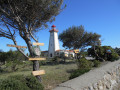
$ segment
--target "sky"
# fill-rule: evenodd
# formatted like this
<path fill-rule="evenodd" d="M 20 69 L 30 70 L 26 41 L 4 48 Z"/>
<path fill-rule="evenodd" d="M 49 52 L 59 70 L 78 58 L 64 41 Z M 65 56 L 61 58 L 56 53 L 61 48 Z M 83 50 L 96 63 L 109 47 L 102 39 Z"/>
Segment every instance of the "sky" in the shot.
<path fill-rule="evenodd" d="M 67 6 L 57 17 L 56 15 L 56 19 L 54 22 L 50 23 L 48 23 L 48 29 L 41 30 L 41 31 L 37 33 L 37 37 L 39 41 L 39 43 L 43 43 L 46 45 L 40 47 L 42 51 L 48 50 L 49 40 L 50 34 L 49 30 L 50 30 L 52 25 L 54 24 L 58 30 L 58 35 L 68 28 L 72 26 L 78 26 L 83 25 L 86 31 L 90 32 L 94 32 L 101 35 L 102 46 L 103 45 L 112 46 L 113 48 L 118 47 L 120 48 L 120 0 L 64 0 L 64 3 L 62 3 L 67 5 Z M 7 51 L 11 49 L 14 50 L 16 50 L 17 49 L 13 47 L 9 47 L 5 46 L 8 44 L 12 44 L 14 43 L 10 40 L 5 38 L 0 38 L 0 49 L 4 50 L 2 51 Z M 17 37 L 18 45 L 25 46 L 26 46 L 25 42 L 19 37 Z M 63 47 L 62 46 L 62 42 L 60 42 L 60 48 L 63 49 L 65 48 Z"/>

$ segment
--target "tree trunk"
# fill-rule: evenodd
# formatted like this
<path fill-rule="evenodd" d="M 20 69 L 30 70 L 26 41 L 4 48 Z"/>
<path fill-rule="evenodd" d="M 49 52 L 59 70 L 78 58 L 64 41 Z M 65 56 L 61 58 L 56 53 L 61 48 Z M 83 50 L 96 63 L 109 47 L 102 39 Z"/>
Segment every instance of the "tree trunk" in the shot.
<path fill-rule="evenodd" d="M 33 57 L 41 57 L 39 56 L 35 56 L 34 53 L 32 44 L 28 33 L 25 39 L 26 44 L 27 42 L 28 49 L 30 53 L 30 56 Z M 33 71 L 38 71 L 39 69 L 39 62 L 40 61 L 36 60 L 34 61 L 33 62 Z M 36 76 L 36 77 L 39 81 L 40 83 L 41 81 L 41 77 L 40 76 Z"/>
<path fill-rule="evenodd" d="M 95 49 L 95 45 L 94 44 L 93 48 L 96 56 L 103 61 L 106 61 L 98 55 Z"/>

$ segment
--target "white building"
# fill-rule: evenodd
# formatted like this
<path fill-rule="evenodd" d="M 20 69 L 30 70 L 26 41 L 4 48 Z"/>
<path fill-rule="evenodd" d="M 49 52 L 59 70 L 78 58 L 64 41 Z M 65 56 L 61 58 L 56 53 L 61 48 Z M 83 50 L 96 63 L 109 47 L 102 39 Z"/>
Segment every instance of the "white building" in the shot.
<path fill-rule="evenodd" d="M 58 38 L 58 33 L 57 32 L 59 31 L 54 28 L 57 26 L 53 25 L 52 24 L 52 29 L 49 31 L 50 33 L 49 46 L 48 50 L 48 54 L 49 58 L 51 58 L 55 56 L 55 52 L 56 50 L 60 50 L 60 48 Z"/>
<path fill-rule="evenodd" d="M 55 27 L 57 26 L 53 25 L 52 24 L 52 29 L 49 31 L 50 33 L 49 46 L 48 51 L 42 51 L 42 55 L 45 56 L 49 56 L 47 57 L 52 58 L 56 56 L 60 56 L 60 54 L 65 53 L 63 54 L 67 57 L 71 56 L 74 57 L 75 55 L 74 51 L 72 50 L 60 50 L 60 47 L 58 37 L 58 31 Z"/>

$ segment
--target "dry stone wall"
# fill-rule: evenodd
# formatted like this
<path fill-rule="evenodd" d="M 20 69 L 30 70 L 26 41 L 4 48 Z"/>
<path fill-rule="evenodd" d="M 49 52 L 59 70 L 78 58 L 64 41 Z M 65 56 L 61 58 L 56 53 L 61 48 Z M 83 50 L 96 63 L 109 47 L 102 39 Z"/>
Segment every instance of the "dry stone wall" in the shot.
<path fill-rule="evenodd" d="M 111 62 L 103 66 L 96 69 L 89 71 L 91 72 L 85 73 L 85 74 L 74 79 L 73 79 L 61 84 L 56 88 L 53 90 L 120 90 L 120 60 L 113 62 Z"/>

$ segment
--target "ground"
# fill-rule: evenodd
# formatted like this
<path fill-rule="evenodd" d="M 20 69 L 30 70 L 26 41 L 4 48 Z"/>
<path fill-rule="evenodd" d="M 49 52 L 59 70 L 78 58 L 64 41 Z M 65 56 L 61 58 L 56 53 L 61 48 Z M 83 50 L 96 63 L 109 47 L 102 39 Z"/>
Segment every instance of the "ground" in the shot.
<path fill-rule="evenodd" d="M 46 74 L 44 75 L 42 75 L 42 82 L 45 88 L 45 90 L 50 90 L 52 89 L 57 85 L 68 80 L 69 80 L 70 72 L 78 67 L 76 65 L 74 62 L 68 62 L 65 64 L 49 65 L 43 65 L 39 68 L 45 70 Z M 19 65 L 19 67 L 18 71 L 14 72 L 11 72 L 9 69 L 11 68 L 7 68 L 6 71 L 7 72 L 0 73 L 0 79 L 2 79 L 6 78 L 11 75 L 26 75 L 26 76 L 31 74 L 32 70 L 32 63 L 30 61 L 26 61 L 23 65 Z"/>

